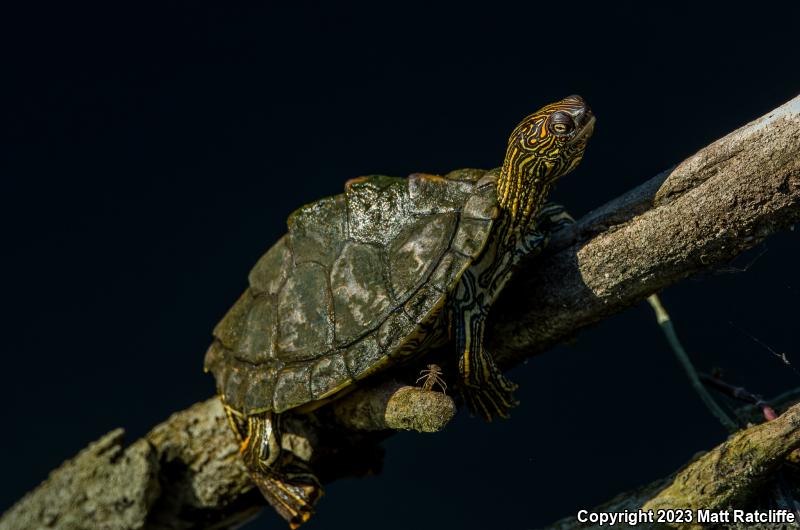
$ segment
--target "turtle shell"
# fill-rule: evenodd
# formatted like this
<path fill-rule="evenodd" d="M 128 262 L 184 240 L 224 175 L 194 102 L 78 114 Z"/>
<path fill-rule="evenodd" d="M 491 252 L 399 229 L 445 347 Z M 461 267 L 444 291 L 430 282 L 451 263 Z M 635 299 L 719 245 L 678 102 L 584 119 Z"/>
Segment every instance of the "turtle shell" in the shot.
<path fill-rule="evenodd" d="M 206 355 L 205 368 L 215 376 L 219 393 L 227 404 L 247 415 L 270 410 L 280 412 L 331 397 L 351 384 L 395 363 L 424 352 L 425 339 L 441 329 L 438 318 L 448 294 L 456 287 L 459 278 L 485 245 L 498 210 L 495 191 L 496 171 L 463 169 L 441 176 L 415 174 L 407 178 L 368 176 L 348 181 L 344 194 L 325 198 L 294 211 L 288 219 L 288 233 L 263 255 L 249 274 L 249 286 L 213 331 L 215 339 Z"/>

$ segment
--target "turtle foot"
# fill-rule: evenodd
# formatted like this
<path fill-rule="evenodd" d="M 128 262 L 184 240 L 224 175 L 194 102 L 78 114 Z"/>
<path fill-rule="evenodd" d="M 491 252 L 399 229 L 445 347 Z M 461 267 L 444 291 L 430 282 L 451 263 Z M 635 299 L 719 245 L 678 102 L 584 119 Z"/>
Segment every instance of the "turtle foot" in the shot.
<path fill-rule="evenodd" d="M 250 474 L 263 495 L 269 503 L 289 524 L 290 528 L 294 530 L 309 520 L 314 513 L 314 506 L 323 493 L 323 489 L 313 474 L 302 472 L 293 473 L 282 470 L 282 474 L 260 472 Z"/>
<path fill-rule="evenodd" d="M 519 404 L 513 394 L 518 386 L 499 372 L 493 375 L 492 380 L 481 386 L 464 385 L 462 392 L 466 403 L 471 413 L 482 417 L 487 421 L 491 421 L 496 417 L 507 419 L 510 415 L 510 410 Z"/>

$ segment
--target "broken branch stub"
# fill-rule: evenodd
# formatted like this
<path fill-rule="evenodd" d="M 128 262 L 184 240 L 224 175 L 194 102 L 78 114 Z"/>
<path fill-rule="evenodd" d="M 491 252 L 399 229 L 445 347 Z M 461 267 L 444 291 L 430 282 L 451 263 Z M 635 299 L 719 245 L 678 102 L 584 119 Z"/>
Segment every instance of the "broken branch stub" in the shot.
<path fill-rule="evenodd" d="M 337 422 L 346 427 L 355 430 L 414 430 L 420 432 L 438 432 L 452 419 L 456 411 L 456 406 L 452 399 L 444 393 L 403 385 L 395 381 L 390 381 L 373 388 L 356 392 L 349 396 L 336 402 L 332 406 Z"/>

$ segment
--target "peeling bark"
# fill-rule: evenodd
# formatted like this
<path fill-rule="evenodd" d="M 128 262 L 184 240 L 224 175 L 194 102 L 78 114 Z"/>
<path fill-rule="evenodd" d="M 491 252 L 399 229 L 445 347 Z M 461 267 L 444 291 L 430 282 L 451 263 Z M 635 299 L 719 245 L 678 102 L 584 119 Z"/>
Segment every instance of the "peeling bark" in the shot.
<path fill-rule="evenodd" d="M 157 458 L 153 449 L 145 439 L 138 440 L 127 449 L 123 449 L 123 429 L 115 429 L 91 444 L 74 458 L 52 473 L 46 481 L 16 504 L 3 518 L 0 527 L 4 529 L 39 528 L 101 528 L 114 529 L 141 528 L 151 506 L 160 493 L 158 477 Z"/>
<path fill-rule="evenodd" d="M 555 235 L 547 253 L 528 264 L 505 291 L 490 316 L 488 338 L 491 349 L 506 368 L 573 336 L 577 331 L 634 304 L 654 292 L 695 273 L 731 259 L 774 232 L 800 220 L 800 97 L 704 148 L 684 162 L 581 218 L 576 225 Z M 236 526 L 264 506 L 239 460 L 237 447 L 217 399 L 210 399 L 174 415 L 125 449 L 121 429 L 109 433 L 53 472 L 50 477 L 2 516 L 0 529 L 41 528 L 220 528 Z M 677 475 L 611 501 L 604 508 L 679 505 L 711 507 L 739 501 L 751 495 L 784 455 L 799 444 L 800 408 L 794 407 L 775 421 L 743 431 L 682 470 Z M 385 429 L 411 428 L 423 431 L 440 430 L 453 415 L 453 401 L 441 394 L 388 383 L 352 393 L 319 417 L 330 421 L 339 437 L 323 436 L 318 469 L 323 480 L 369 471 L 380 454 L 363 450 L 388 433 Z M 344 446 L 360 448 L 347 459 Z M 726 474 L 716 473 L 712 468 L 725 463 Z"/>

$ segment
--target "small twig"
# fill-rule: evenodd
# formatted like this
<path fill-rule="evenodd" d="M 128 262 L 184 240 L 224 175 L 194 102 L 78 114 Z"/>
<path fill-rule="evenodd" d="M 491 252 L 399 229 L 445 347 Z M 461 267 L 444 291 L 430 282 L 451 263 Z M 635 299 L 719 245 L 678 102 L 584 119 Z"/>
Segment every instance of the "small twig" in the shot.
<path fill-rule="evenodd" d="M 740 428 L 718 404 L 703 385 L 698 374 L 689 357 L 678 338 L 669 315 L 661 303 L 658 295 L 654 294 L 646 298 L 655 312 L 657 320 L 677 358 L 685 370 L 693 387 L 707 407 L 729 432 L 736 432 Z"/>
<path fill-rule="evenodd" d="M 705 374 L 699 374 L 700 380 L 705 384 L 724 394 L 736 399 L 749 403 L 760 408 L 766 421 L 771 421 L 777 418 L 777 414 L 773 408 L 766 402 L 762 396 L 751 392 L 742 387 L 732 385 L 716 377 Z"/>

